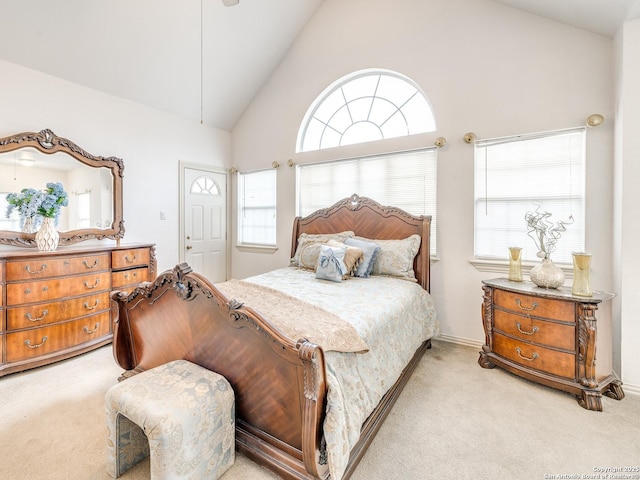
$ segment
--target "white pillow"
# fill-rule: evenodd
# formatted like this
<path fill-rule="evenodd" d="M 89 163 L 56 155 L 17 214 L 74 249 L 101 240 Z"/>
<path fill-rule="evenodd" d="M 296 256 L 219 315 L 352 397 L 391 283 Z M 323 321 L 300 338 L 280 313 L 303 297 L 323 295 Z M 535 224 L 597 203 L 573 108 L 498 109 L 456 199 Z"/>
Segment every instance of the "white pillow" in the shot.
<path fill-rule="evenodd" d="M 317 264 L 318 257 L 320 252 L 320 246 L 330 240 L 335 240 L 343 243 L 346 238 L 354 237 L 354 231 L 345 231 L 340 233 L 312 234 L 302 233 L 299 238 L 297 247 L 293 258 L 291 259 L 290 266 L 294 266 L 314 270 Z"/>
<path fill-rule="evenodd" d="M 399 240 L 374 240 L 381 248 L 374 263 L 372 275 L 384 275 L 397 277 L 416 282 L 413 266 L 414 259 L 419 249 L 421 242 L 421 238 L 417 233 L 405 239 Z"/>

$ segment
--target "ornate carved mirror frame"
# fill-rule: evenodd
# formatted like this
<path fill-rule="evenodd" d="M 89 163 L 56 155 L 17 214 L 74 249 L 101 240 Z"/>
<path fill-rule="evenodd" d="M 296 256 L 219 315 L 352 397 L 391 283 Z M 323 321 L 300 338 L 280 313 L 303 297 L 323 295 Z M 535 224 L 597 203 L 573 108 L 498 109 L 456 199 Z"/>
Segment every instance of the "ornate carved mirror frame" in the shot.
<path fill-rule="evenodd" d="M 59 232 L 60 236 L 59 245 L 69 245 L 92 239 L 121 239 L 124 235 L 123 204 L 123 175 L 124 165 L 121 159 L 114 157 L 107 157 L 95 156 L 87 152 L 68 139 L 56 136 L 51 130 L 46 129 L 39 132 L 25 132 L 8 137 L 0 138 L 0 156 L 5 153 L 29 148 L 34 149 L 47 155 L 51 155 L 59 153 L 66 154 L 82 164 L 92 168 L 105 168 L 110 171 L 113 182 L 111 187 L 112 201 L 112 216 L 111 223 L 105 228 L 86 228 Z M 36 247 L 35 235 L 16 231 L 0 230 L 0 244 L 27 247 Z"/>

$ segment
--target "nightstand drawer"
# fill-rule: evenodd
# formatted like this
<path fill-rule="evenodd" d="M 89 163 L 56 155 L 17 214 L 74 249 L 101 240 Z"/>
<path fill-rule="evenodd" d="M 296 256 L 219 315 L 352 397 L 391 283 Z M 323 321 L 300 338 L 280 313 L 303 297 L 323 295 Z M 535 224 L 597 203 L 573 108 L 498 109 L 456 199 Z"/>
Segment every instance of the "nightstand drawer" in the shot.
<path fill-rule="evenodd" d="M 514 339 L 509 338 L 498 333 L 494 333 L 493 344 L 494 353 L 523 366 L 559 376 L 574 379 L 576 370 L 575 365 L 575 354 L 562 352 L 535 345 L 528 344 Z"/>
<path fill-rule="evenodd" d="M 531 342 L 561 349 L 575 351 L 575 325 L 557 323 L 536 319 L 499 310 L 495 310 L 494 315 L 494 328 L 499 331 L 520 339 L 525 342 Z"/>
<path fill-rule="evenodd" d="M 520 293 L 515 293 L 496 289 L 494 292 L 494 305 L 498 308 L 506 309 L 519 314 L 553 319 L 571 322 L 575 321 L 575 306 L 573 302 L 549 299 L 538 296 L 533 296 Z"/>

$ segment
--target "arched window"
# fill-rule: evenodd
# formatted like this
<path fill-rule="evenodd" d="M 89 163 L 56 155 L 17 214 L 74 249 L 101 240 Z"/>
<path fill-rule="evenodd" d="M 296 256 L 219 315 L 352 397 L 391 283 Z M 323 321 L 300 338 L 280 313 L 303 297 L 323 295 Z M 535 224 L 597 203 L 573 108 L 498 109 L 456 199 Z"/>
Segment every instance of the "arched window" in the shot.
<path fill-rule="evenodd" d="M 218 186 L 215 181 L 211 178 L 207 176 L 200 176 L 194 180 L 191 186 L 190 191 L 191 194 L 209 195 L 218 196 L 220 195 L 220 190 Z"/>
<path fill-rule="evenodd" d="M 417 84 L 407 77 L 396 72 L 385 70 L 363 70 L 344 77 L 333 83 L 316 99 L 307 112 L 298 133 L 297 152 L 310 151 L 421 133 L 435 131 L 436 127 L 435 118 L 427 97 Z"/>

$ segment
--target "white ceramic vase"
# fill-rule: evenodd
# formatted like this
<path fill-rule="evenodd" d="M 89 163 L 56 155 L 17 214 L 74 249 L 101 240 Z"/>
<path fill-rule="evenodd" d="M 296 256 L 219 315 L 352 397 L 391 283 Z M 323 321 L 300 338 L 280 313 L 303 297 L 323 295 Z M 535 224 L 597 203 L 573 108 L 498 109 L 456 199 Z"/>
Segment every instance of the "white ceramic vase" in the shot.
<path fill-rule="evenodd" d="M 35 236 L 36 243 L 39 250 L 44 251 L 56 251 L 59 241 L 59 234 L 54 224 L 54 219 L 49 217 L 44 217 L 42 225 Z"/>
<path fill-rule="evenodd" d="M 530 272 L 530 280 L 536 285 L 540 287 L 554 289 L 563 285 L 565 280 L 565 273 L 557 266 L 553 262 L 550 258 L 544 258 L 541 262 L 533 267 Z"/>
<path fill-rule="evenodd" d="M 26 217 L 25 216 L 24 221 L 22 228 L 22 232 L 24 233 L 31 234 L 36 232 L 36 228 L 33 217 Z"/>

